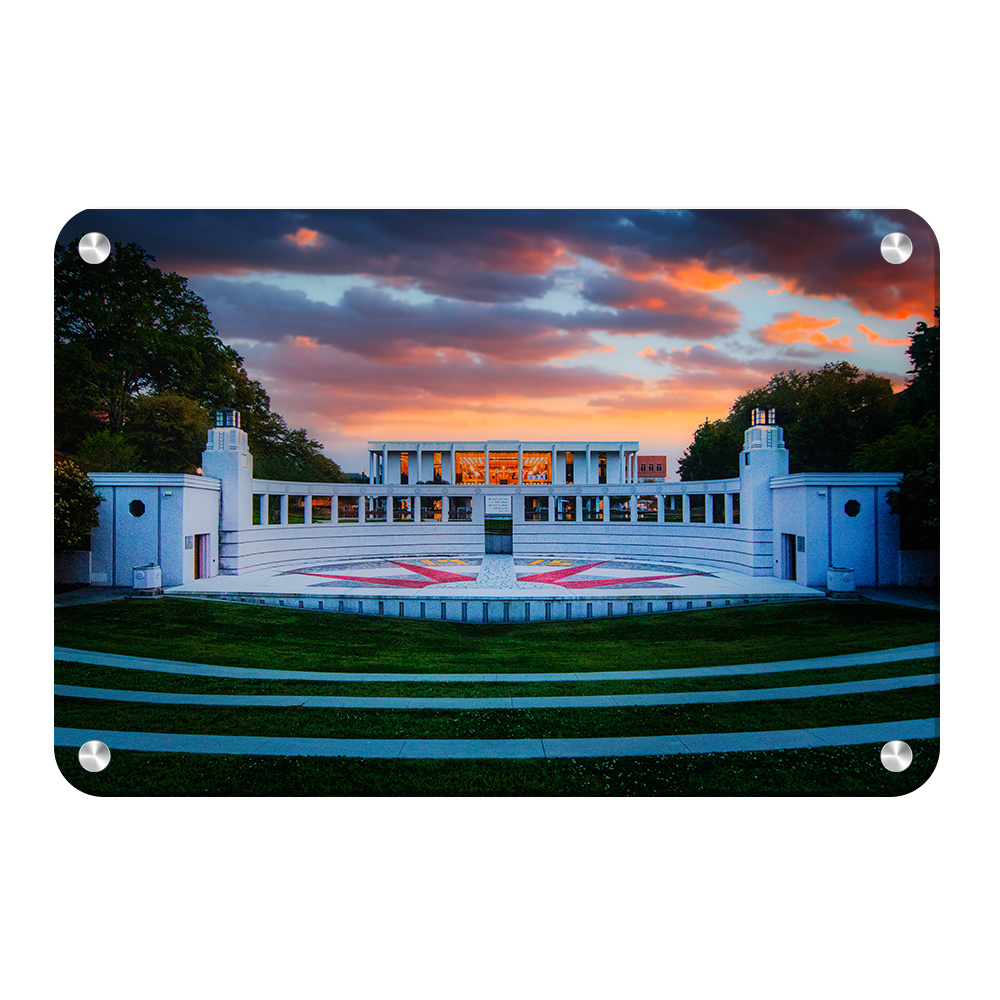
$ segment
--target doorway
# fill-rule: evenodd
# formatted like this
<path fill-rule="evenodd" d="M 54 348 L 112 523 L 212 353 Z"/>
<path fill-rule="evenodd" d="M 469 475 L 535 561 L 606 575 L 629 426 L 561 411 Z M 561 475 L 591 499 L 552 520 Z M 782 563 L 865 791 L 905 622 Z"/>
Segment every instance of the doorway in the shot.
<path fill-rule="evenodd" d="M 199 579 L 207 578 L 211 576 L 210 534 L 197 534 L 195 538 L 194 555 L 195 559 L 194 578 Z"/>
<path fill-rule="evenodd" d="M 796 581 L 797 577 L 796 554 L 796 536 L 793 534 L 788 534 L 782 533 L 781 560 L 782 578 L 787 580 Z"/>

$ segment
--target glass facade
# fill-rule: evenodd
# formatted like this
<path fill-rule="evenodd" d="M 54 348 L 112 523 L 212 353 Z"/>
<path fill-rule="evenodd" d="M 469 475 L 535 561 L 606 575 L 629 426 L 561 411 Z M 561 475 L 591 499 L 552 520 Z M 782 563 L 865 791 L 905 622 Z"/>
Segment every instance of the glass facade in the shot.
<path fill-rule="evenodd" d="M 519 483 L 518 472 L 518 451 L 490 451 L 489 456 L 489 484 L 504 485 L 515 485 Z"/>
<path fill-rule="evenodd" d="M 485 451 L 465 451 L 455 453 L 455 478 L 456 484 L 483 484 L 485 480 Z"/>
<path fill-rule="evenodd" d="M 551 452 L 545 452 L 524 452 L 522 458 L 523 482 L 528 485 L 552 485 L 552 457 Z"/>

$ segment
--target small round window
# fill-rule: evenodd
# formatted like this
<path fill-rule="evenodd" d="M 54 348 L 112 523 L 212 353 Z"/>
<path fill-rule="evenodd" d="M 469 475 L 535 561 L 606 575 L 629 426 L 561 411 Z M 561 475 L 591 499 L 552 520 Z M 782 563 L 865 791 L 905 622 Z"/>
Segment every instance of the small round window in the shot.
<path fill-rule="evenodd" d="M 128 508 L 131 515 L 135 517 L 141 517 L 145 512 L 145 504 L 139 500 L 132 500 L 129 504 Z"/>
<path fill-rule="evenodd" d="M 845 513 L 850 517 L 856 517 L 859 513 L 861 509 L 861 504 L 857 501 L 852 499 L 847 502 L 844 507 Z"/>

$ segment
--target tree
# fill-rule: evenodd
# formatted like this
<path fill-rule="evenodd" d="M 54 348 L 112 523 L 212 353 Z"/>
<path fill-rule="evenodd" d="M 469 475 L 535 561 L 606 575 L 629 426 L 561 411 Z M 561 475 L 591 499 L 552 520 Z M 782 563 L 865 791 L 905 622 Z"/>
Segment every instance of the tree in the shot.
<path fill-rule="evenodd" d="M 790 452 L 790 473 L 840 471 L 849 468 L 852 456 L 859 446 L 875 441 L 893 428 L 894 399 L 891 382 L 886 378 L 865 372 L 847 362 L 835 362 L 811 372 L 788 371 L 775 374 L 765 386 L 756 388 L 738 397 L 725 421 L 705 422 L 696 432 L 693 442 L 679 462 L 680 479 L 722 478 L 737 475 L 744 432 L 751 424 L 751 412 L 756 409 L 774 409 L 777 424 L 783 427 L 786 444 Z"/>
<path fill-rule="evenodd" d="M 88 435 L 81 444 L 75 456 L 76 461 L 85 472 L 141 472 L 141 457 L 138 451 L 121 435 L 114 434 L 105 428 Z"/>
<path fill-rule="evenodd" d="M 138 396 L 132 403 L 123 439 L 138 452 L 141 472 L 194 473 L 200 466 L 208 431 L 215 423 L 214 416 L 206 407 L 191 399 L 171 393 Z"/>
<path fill-rule="evenodd" d="M 696 430 L 692 444 L 677 463 L 681 480 L 703 480 L 727 478 L 739 475 L 739 453 L 742 446 L 742 436 L 734 421 L 726 420 L 706 421 Z"/>
<path fill-rule="evenodd" d="M 90 477 L 71 461 L 62 461 L 55 466 L 55 546 L 57 552 L 66 552 L 79 548 L 89 537 L 91 530 L 99 525 L 98 508 L 105 499 L 98 494 Z"/>
<path fill-rule="evenodd" d="M 309 482 L 346 482 L 344 475 L 338 464 L 323 456 L 321 443 L 308 439 L 306 429 L 289 430 L 280 416 L 274 415 L 280 423 L 280 431 L 266 438 L 259 438 L 256 446 L 258 450 L 251 449 L 254 456 L 254 475 L 259 478 L 277 480 Z"/>
<path fill-rule="evenodd" d="M 911 343 L 907 350 L 914 367 L 909 372 L 911 377 L 900 396 L 900 415 L 903 420 L 919 421 L 925 414 L 938 411 L 940 403 L 939 342 L 940 341 L 939 308 L 934 308 L 934 316 L 937 321 L 932 327 L 922 321 L 918 322 L 915 330 L 911 334 Z"/>
<path fill-rule="evenodd" d="M 324 482 L 343 482 L 340 466 L 323 456 L 321 443 L 309 439 L 305 429 L 290 430 L 281 416 L 273 411 L 265 389 L 245 373 L 242 356 L 219 340 L 204 302 L 187 288 L 187 279 L 155 268 L 154 257 L 135 243 L 114 244 L 111 256 L 100 265 L 89 265 L 79 257 L 79 237 L 66 246 L 56 243 L 55 259 L 56 447 L 71 454 L 87 444 L 87 459 L 96 471 L 110 460 L 136 465 L 135 450 L 140 471 L 189 472 L 198 467 L 213 408 L 237 408 L 261 478 L 294 479 Z M 123 436 L 124 442 L 112 442 L 109 436 Z M 106 471 L 129 471 L 123 465 Z"/>
<path fill-rule="evenodd" d="M 888 491 L 887 497 L 891 511 L 900 518 L 900 545 L 901 549 L 934 550 L 939 549 L 939 509 L 940 497 L 939 466 L 935 463 L 928 463 L 924 469 L 905 473 L 897 490 Z"/>
<path fill-rule="evenodd" d="M 901 421 L 895 432 L 876 442 L 871 449 L 861 449 L 855 457 L 856 468 L 870 468 L 875 460 L 891 461 L 891 470 L 905 473 L 897 490 L 888 492 L 891 511 L 900 517 L 900 544 L 903 549 L 935 550 L 939 548 L 939 515 L 940 493 L 939 473 L 940 445 L 939 308 L 934 309 L 935 325 L 929 327 L 923 320 L 917 324 L 907 351 L 913 364 L 907 386 L 900 395 L 898 411 Z"/>
<path fill-rule="evenodd" d="M 153 265 L 154 257 L 135 243 L 114 243 L 110 257 L 100 265 L 88 265 L 78 254 L 79 237 L 67 245 L 55 244 L 55 356 L 57 407 L 65 425 L 77 413 L 101 412 L 111 433 L 122 432 L 131 402 L 142 392 L 173 393 L 224 405 L 243 359 L 217 338 L 209 313 L 201 299 L 187 288 L 187 280 L 176 273 L 165 274 Z"/>

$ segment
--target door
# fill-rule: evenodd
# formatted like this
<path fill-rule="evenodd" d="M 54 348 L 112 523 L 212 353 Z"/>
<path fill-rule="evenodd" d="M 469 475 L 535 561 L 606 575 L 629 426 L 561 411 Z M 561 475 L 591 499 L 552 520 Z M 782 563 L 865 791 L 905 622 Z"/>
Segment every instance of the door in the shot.
<path fill-rule="evenodd" d="M 788 580 L 795 581 L 797 577 L 796 566 L 796 536 L 793 534 L 788 534 L 782 533 L 782 553 L 781 557 L 782 565 L 782 578 Z"/>
<path fill-rule="evenodd" d="M 210 534 L 200 534 L 195 536 L 195 545 L 194 549 L 195 563 L 194 579 L 199 579 L 211 577 Z"/>

